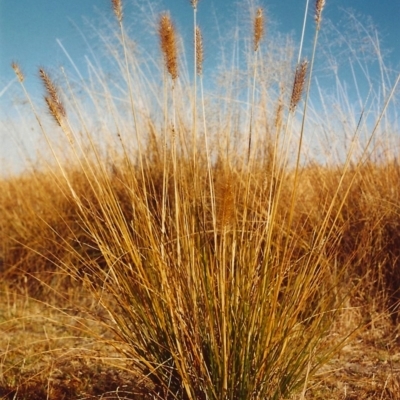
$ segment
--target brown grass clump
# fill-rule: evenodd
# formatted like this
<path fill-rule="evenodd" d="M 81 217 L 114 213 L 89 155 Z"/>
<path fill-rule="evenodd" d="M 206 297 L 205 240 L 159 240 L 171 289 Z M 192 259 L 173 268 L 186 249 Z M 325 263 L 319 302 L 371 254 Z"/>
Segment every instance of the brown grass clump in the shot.
<path fill-rule="evenodd" d="M 80 392 L 93 396 L 115 391 L 120 384 L 126 393 L 137 393 L 139 389 L 135 385 L 141 381 L 133 372 L 123 373 L 123 368 L 97 364 L 100 357 L 109 357 L 111 353 L 101 341 L 96 345 L 95 359 L 82 343 L 80 349 L 68 352 L 70 336 L 75 336 L 75 348 L 81 339 L 72 326 L 77 310 L 87 302 L 90 311 L 91 297 L 75 279 L 64 286 L 61 281 L 64 272 L 57 269 L 57 263 L 72 267 L 78 263 L 62 238 L 75 237 L 81 239 L 73 245 L 85 246 L 89 240 L 81 226 L 74 224 L 78 210 L 73 211 L 68 203 L 64 205 L 53 179 L 44 179 L 40 186 L 30 184 L 28 175 L 24 181 L 14 181 L 12 193 L 2 181 L 1 215 L 11 216 L 9 210 L 14 210 L 13 218 L 3 222 L 1 236 L 13 235 L 17 241 L 2 240 L 6 250 L 2 275 L 9 282 L 13 279 L 20 279 L 20 289 L 4 289 L 2 311 L 8 315 L 0 315 L 0 327 L 6 353 L 1 353 L 3 370 L 7 372 L 0 386 L 2 395 L 13 396 L 35 390 L 38 399 L 47 398 L 56 400 L 59 395 L 79 396 Z M 368 399 L 368 394 L 388 399 L 395 395 L 399 365 L 396 335 L 389 318 L 384 319 L 385 299 L 378 296 L 382 289 L 388 294 L 395 287 L 397 247 L 400 237 L 396 207 L 390 206 L 400 194 L 392 190 L 398 178 L 398 169 L 395 164 L 378 169 L 372 166 L 366 167 L 358 177 L 340 214 L 340 240 L 333 256 L 337 264 L 346 266 L 345 276 L 337 284 L 339 292 L 349 285 L 356 285 L 336 328 L 328 340 L 334 340 L 334 335 L 352 330 L 366 318 L 373 327 L 359 334 L 355 343 L 347 347 L 311 380 L 306 397 L 311 399 L 325 397 L 339 400 L 345 391 L 353 398 Z M 290 258 L 294 264 L 307 255 L 306 243 L 313 238 L 313 230 L 319 221 L 340 177 L 339 172 L 315 166 L 303 171 L 299 196 L 302 200 L 295 209 L 293 235 L 302 236 Z M 218 242 L 224 240 L 237 251 L 234 235 L 246 204 L 241 172 L 220 168 L 213 171 L 216 177 L 216 196 L 218 219 Z M 248 220 L 247 244 L 255 239 L 253 232 L 263 226 L 255 221 L 267 212 L 268 203 L 260 203 L 268 194 L 262 190 L 262 174 L 255 174 L 249 198 L 258 198 Z M 86 264 L 80 267 L 86 282 L 102 281 L 98 265 L 105 267 L 92 243 L 83 254 Z M 120 170 L 114 191 L 126 218 L 130 215 L 132 197 L 128 188 L 129 172 Z M 48 302 L 52 292 L 36 292 L 33 285 L 52 288 L 59 293 L 52 301 L 65 311 L 59 317 L 54 309 L 35 311 L 41 304 L 29 298 L 33 293 Z M 322 263 L 329 272 L 320 290 L 331 280 L 336 282 L 334 264 Z M 43 256 L 47 250 L 47 259 L 56 254 L 52 268 L 46 272 Z M 14 365 L 23 365 L 17 354 L 24 354 L 25 366 L 21 373 Z M 84 182 L 83 175 L 76 174 L 74 188 Z M 254 285 L 262 276 L 256 268 L 254 278 L 248 282 Z M 29 221 L 24 234 L 18 226 L 22 224 L 22 220 Z M 91 313 L 99 313 L 98 302 L 94 300 Z M 40 330 L 43 318 L 48 318 L 45 332 Z M 16 310 L 23 305 L 25 312 L 24 320 Z M 144 231 L 142 227 L 135 240 L 141 241 Z M 40 220 L 48 222 L 52 227 L 45 231 L 46 224 L 40 225 Z M 88 189 L 82 188 L 82 194 L 88 199 Z M 257 254 L 258 263 L 262 261 L 263 251 Z M 281 193 L 281 199 L 289 198 L 290 193 Z M 156 176 L 147 175 L 148 180 L 156 182 Z M 31 339 L 38 339 L 38 344 L 28 345 Z M 102 303 L 107 299 L 102 285 Z M 53 350 L 49 355 L 45 348 L 45 343 Z M 20 205 L 14 208 L 11 204 L 11 199 Z M 283 202 L 280 209 L 283 215 L 286 207 Z M 172 187 L 169 202 L 174 202 Z M 71 325 L 71 331 L 64 331 L 67 324 Z M 57 207 L 50 213 L 50 203 Z M 173 234 L 172 227 L 168 225 L 169 235 Z M 97 329 L 93 318 L 91 329 Z M 7 347 L 7 336 L 13 338 Z M 345 179 L 351 181 L 353 171 Z M 254 294 L 251 290 L 249 295 L 254 302 Z M 213 242 L 212 233 L 206 240 Z M 27 343 L 27 348 L 21 348 L 21 343 Z M 59 320 L 59 327 L 51 324 Z M 357 320 L 351 313 L 358 312 Z M 168 251 L 176 252 L 172 245 Z M 35 209 L 42 217 L 35 216 Z M 371 270 L 370 265 L 380 266 Z M 19 293 L 16 301 L 13 293 Z M 18 343 L 18 351 L 12 351 Z M 160 211 L 154 210 L 155 217 Z M 72 316 L 67 315 L 69 308 Z"/>

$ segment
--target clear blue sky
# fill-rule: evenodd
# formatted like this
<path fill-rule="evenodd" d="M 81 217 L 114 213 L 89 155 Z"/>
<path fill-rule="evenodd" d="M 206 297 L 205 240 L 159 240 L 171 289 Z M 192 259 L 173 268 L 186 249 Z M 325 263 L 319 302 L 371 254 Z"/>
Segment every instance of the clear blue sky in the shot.
<path fill-rule="evenodd" d="M 30 91 L 40 95 L 37 73 L 38 67 L 57 68 L 62 65 L 71 66 L 59 43 L 63 45 L 78 66 L 84 70 L 84 56 L 89 53 L 78 27 L 82 30 L 88 40 L 95 44 L 96 40 L 90 37 L 93 33 L 84 21 L 89 21 L 100 28 L 107 17 L 112 22 L 111 0 L 0 0 L 0 118 L 4 118 L 6 108 L 10 103 L 8 98 L 19 89 L 10 65 L 11 61 L 17 61 L 21 66 L 27 78 L 26 85 Z M 323 18 L 342 30 L 347 10 L 351 9 L 357 17 L 364 21 L 371 17 L 381 36 L 383 50 L 389 52 L 387 59 L 394 71 L 400 71 L 400 0 L 326 0 Z M 267 32 L 293 33 L 297 43 L 300 36 L 305 7 L 307 0 L 249 0 L 264 8 L 267 19 Z M 213 48 L 207 44 L 216 38 L 216 16 L 223 30 L 230 24 L 241 23 L 241 14 L 237 12 L 236 0 L 199 0 L 198 9 L 198 21 L 203 30 L 206 49 Z M 153 21 L 157 18 L 158 11 L 169 10 L 180 32 L 184 34 L 191 29 L 192 11 L 189 0 L 150 0 L 154 7 Z M 144 32 L 138 10 L 138 4 L 148 8 L 148 0 L 122 0 L 124 5 L 124 24 L 134 35 L 137 40 Z M 310 0 L 310 17 L 312 17 L 315 0 Z M 315 24 L 310 23 L 310 35 Z M 246 4 L 248 0 L 243 0 L 238 3 Z M 6 133 L 0 131 L 0 138 Z M 213 58 L 208 54 L 208 60 Z"/>
<path fill-rule="evenodd" d="M 13 78 L 13 73 L 9 67 L 11 60 L 17 60 L 21 65 L 28 76 L 35 74 L 39 65 L 57 67 L 68 62 L 56 39 L 60 40 L 74 59 L 79 62 L 85 53 L 85 46 L 81 37 L 74 24 L 84 28 L 83 18 L 93 21 L 101 21 L 101 14 L 110 15 L 110 0 L 0 0 L 0 93 Z M 372 17 L 373 21 L 377 26 L 382 37 L 384 48 L 392 50 L 391 60 L 395 68 L 400 66 L 400 0 L 327 0 L 323 16 L 338 24 L 343 17 L 342 9 L 352 8 L 359 15 Z M 299 36 L 306 0 L 259 0 L 258 4 L 262 5 L 268 12 L 268 17 L 274 21 L 275 27 L 283 32 L 293 31 Z M 226 23 L 233 20 L 228 15 L 234 15 L 234 0 L 199 0 L 199 23 L 206 27 L 214 23 L 213 10 Z M 188 0 L 164 0 L 159 2 L 158 9 L 169 9 L 181 30 L 185 30 L 185 21 L 191 22 L 191 8 Z M 137 11 L 130 0 L 125 0 L 125 21 L 128 25 Z M 310 0 L 310 6 L 314 7 L 314 0 Z M 140 0 L 143 5 L 147 1 Z"/>

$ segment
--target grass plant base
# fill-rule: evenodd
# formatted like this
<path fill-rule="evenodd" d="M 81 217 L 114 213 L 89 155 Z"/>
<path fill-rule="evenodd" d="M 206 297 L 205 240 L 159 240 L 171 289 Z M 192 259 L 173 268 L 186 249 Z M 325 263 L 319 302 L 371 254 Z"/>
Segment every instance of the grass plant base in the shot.
<path fill-rule="evenodd" d="M 109 330 L 99 328 L 97 323 L 86 320 L 87 334 L 81 331 L 82 326 L 77 323 L 77 312 L 58 309 L 54 299 L 51 306 L 25 296 L 3 283 L 0 292 L 0 347 L 3 351 L 0 360 L 0 398 L 6 400 L 110 399 L 150 399 L 155 399 L 151 381 L 144 382 L 139 373 L 128 364 L 112 346 L 113 337 Z M 360 331 L 310 380 L 305 396 L 308 400 L 321 399 L 340 400 L 344 399 L 359 400 L 378 399 L 387 400 L 400 399 L 400 346 L 398 327 L 392 323 L 390 316 L 383 314 L 376 316 L 375 324 Z M 354 315 L 354 309 L 342 314 L 341 319 L 347 324 L 345 328 L 339 323 L 329 334 L 330 340 L 343 334 L 343 329 L 354 329 L 359 325 L 360 315 Z M 75 303 L 81 294 L 71 294 L 71 306 Z M 301 399 L 300 395 L 293 395 L 291 399 Z"/>

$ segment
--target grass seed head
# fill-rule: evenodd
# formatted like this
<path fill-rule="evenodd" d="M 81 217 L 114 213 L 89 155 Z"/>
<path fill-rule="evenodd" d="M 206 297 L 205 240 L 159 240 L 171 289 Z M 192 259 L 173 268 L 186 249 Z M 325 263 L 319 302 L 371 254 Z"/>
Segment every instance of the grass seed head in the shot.
<path fill-rule="evenodd" d="M 325 0 L 316 0 L 315 7 L 315 19 L 317 26 L 317 30 L 318 28 L 319 30 L 322 17 L 322 12 L 325 5 Z"/>
<path fill-rule="evenodd" d="M 159 22 L 159 33 L 161 49 L 164 55 L 165 63 L 167 69 L 173 80 L 175 80 L 178 76 L 177 48 L 175 27 L 174 26 L 169 15 L 170 14 L 165 13 L 161 15 Z"/>
<path fill-rule="evenodd" d="M 62 127 L 62 123 L 64 116 L 60 111 L 60 110 L 57 104 L 52 100 L 50 96 L 45 96 L 44 98 L 46 102 L 50 113 L 53 117 L 57 124 Z"/>
<path fill-rule="evenodd" d="M 196 9 L 197 9 L 197 5 L 199 0 L 190 0 L 190 2 L 193 8 Z"/>
<path fill-rule="evenodd" d="M 61 126 L 63 120 L 66 116 L 66 112 L 55 85 L 47 73 L 43 68 L 39 68 L 39 74 L 47 92 L 47 96 L 45 96 L 45 100 L 51 114 L 57 123 Z"/>
<path fill-rule="evenodd" d="M 259 44 L 263 36 L 264 32 L 264 17 L 262 8 L 258 8 L 256 16 L 254 20 L 254 51 L 258 51 Z"/>
<path fill-rule="evenodd" d="M 121 23 L 123 18 L 122 4 L 121 0 L 112 0 L 112 2 L 113 10 L 119 22 Z"/>
<path fill-rule="evenodd" d="M 301 98 L 303 91 L 306 78 L 308 65 L 308 61 L 305 59 L 297 66 L 296 70 L 291 99 L 290 106 L 290 111 L 293 112 L 296 108 Z"/>
<path fill-rule="evenodd" d="M 203 43 L 201 30 L 199 26 L 196 26 L 196 50 L 195 48 L 196 54 L 196 66 L 197 74 L 200 75 L 202 74 L 202 70 L 204 57 L 203 47 Z"/>
<path fill-rule="evenodd" d="M 20 67 L 17 62 L 12 62 L 12 64 L 11 65 L 20 83 L 21 81 L 21 84 L 24 80 L 24 76 Z"/>

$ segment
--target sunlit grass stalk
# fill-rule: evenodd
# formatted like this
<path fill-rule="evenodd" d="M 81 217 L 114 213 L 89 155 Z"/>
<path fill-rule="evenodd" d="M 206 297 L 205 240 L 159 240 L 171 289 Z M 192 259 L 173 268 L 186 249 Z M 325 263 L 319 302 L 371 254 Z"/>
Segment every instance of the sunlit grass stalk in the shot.
<path fill-rule="evenodd" d="M 256 84 L 257 66 L 258 56 L 260 44 L 264 34 L 264 17 L 262 8 L 258 8 L 256 15 L 254 19 L 253 34 L 254 63 L 253 76 L 252 95 L 250 111 L 249 134 L 248 143 L 248 147 L 247 162 L 249 163 L 250 159 L 252 139 L 253 120 L 255 97 Z"/>
<path fill-rule="evenodd" d="M 303 139 L 307 114 L 310 91 L 312 80 L 312 75 L 316 53 L 319 32 L 320 30 L 322 18 L 322 12 L 325 5 L 325 0 L 316 0 L 315 7 L 315 20 L 316 26 L 313 44 L 312 54 L 309 68 L 302 68 L 304 64 L 300 67 L 299 74 L 296 73 L 296 78 L 299 76 L 303 89 L 306 78 L 308 72 L 306 91 L 303 109 L 301 128 L 300 127 L 299 143 L 297 149 L 293 188 L 288 223 L 288 227 L 290 228 L 292 222 L 294 206 L 296 201 L 296 197 L 299 173 L 301 156 L 303 144 Z M 296 86 L 297 82 L 295 78 L 292 100 L 294 95 L 297 99 Z"/>
<path fill-rule="evenodd" d="M 114 13 L 117 19 L 119 25 L 124 56 L 125 66 L 125 70 L 129 95 L 132 116 L 133 118 L 135 132 L 138 149 L 141 172 L 142 172 L 143 189 L 143 194 L 147 199 L 147 193 L 145 188 L 146 184 L 146 178 L 144 169 L 143 154 L 140 135 L 138 121 L 134 99 L 133 94 L 133 90 L 131 80 L 131 75 L 130 68 L 128 60 L 127 48 L 126 44 L 125 33 L 123 23 L 123 9 L 122 0 L 111 0 Z"/>
<path fill-rule="evenodd" d="M 65 169 L 62 164 L 60 159 L 57 155 L 48 135 L 43 125 L 29 94 L 26 89 L 24 82 L 25 77 L 20 67 L 15 61 L 11 65 L 16 75 L 31 108 L 36 120 L 50 150 L 59 168 L 62 173 L 63 177 L 67 183 L 72 194 L 75 200 L 78 201 L 78 198 L 70 183 Z M 65 110 L 62 105 L 63 115 L 58 115 L 59 119 L 65 118 Z M 70 133 L 70 131 L 67 132 Z"/>
<path fill-rule="evenodd" d="M 196 54 L 196 72 L 199 76 L 200 84 L 201 102 L 202 116 L 204 137 L 205 155 L 207 166 L 208 180 L 210 195 L 211 210 L 214 244 L 216 247 L 217 243 L 217 229 L 216 212 L 215 193 L 213 180 L 212 163 L 211 159 L 212 155 L 211 150 L 209 146 L 205 104 L 204 99 L 203 74 L 203 63 L 204 55 L 203 40 L 201 30 L 197 25 L 196 30 L 196 46 L 195 50 Z"/>
<path fill-rule="evenodd" d="M 177 46 L 175 28 L 168 13 L 165 13 L 160 16 L 158 33 L 159 34 L 161 50 L 163 54 L 165 69 L 168 73 L 170 75 L 172 87 L 171 91 L 172 97 L 172 121 L 171 136 L 172 142 L 171 146 L 173 171 L 173 177 L 175 196 L 175 214 L 177 234 L 176 242 L 178 254 L 178 264 L 180 265 L 181 258 L 180 255 L 180 235 L 179 231 L 180 227 L 179 221 L 180 209 L 180 196 L 178 188 L 179 175 L 177 165 L 177 132 L 178 128 L 176 122 L 175 93 L 175 88 L 176 80 L 178 77 L 178 69 Z M 165 108 L 164 112 L 165 118 L 165 125 L 164 132 L 168 132 L 168 117 L 167 119 L 168 111 L 167 106 L 168 93 L 165 92 Z M 164 171 L 164 184 L 165 186 L 164 193 L 166 193 L 166 187 L 167 183 L 166 178 L 166 171 Z M 165 80 L 164 84 L 166 88 L 169 82 Z M 165 204 L 166 200 L 165 198 L 162 203 Z M 165 219 L 165 210 L 163 213 Z"/>
<path fill-rule="evenodd" d="M 296 160 L 296 172 L 299 168 L 300 161 L 305 125 L 307 114 L 308 106 L 308 102 L 310 94 L 310 90 L 312 81 L 312 76 L 314 64 L 315 59 L 319 33 L 321 25 L 322 16 L 322 12 L 325 5 L 325 0 L 316 0 L 315 11 L 315 17 L 316 27 L 313 45 L 312 55 L 311 57 L 310 66 L 308 70 L 308 74 L 306 92 L 305 100 L 303 109 L 302 122 L 300 132 L 300 136 L 297 155 Z M 295 186 L 297 183 L 297 173 L 295 176 Z"/>
<path fill-rule="evenodd" d="M 76 112 L 79 117 L 81 123 L 86 134 L 86 137 L 89 142 L 91 152 L 94 156 L 96 160 L 91 160 L 79 141 L 77 143 L 80 151 L 79 155 L 76 151 L 75 147 L 73 148 L 76 159 L 81 167 L 82 173 L 84 175 L 96 198 L 100 207 L 103 207 L 104 199 L 106 199 L 108 204 L 113 204 L 114 210 L 117 214 L 121 214 L 120 206 L 115 196 L 115 192 L 113 188 L 107 172 L 107 166 L 102 159 L 102 155 L 99 152 L 83 116 L 81 112 L 80 107 L 74 94 L 68 78 L 63 70 L 64 78 L 69 90 L 70 98 L 74 103 Z M 127 151 L 122 140 L 124 154 L 130 174 L 131 185 L 135 187 L 137 183 L 131 162 L 131 156 Z M 147 194 L 143 197 L 147 198 Z"/>
<path fill-rule="evenodd" d="M 196 175 L 196 163 L 197 141 L 197 76 L 199 73 L 199 67 L 202 63 L 202 60 L 198 60 L 199 55 L 198 46 L 199 35 L 198 31 L 197 22 L 197 6 L 198 0 L 190 0 L 191 4 L 193 8 L 193 29 L 194 51 L 194 71 L 193 78 L 194 82 L 193 113 L 192 141 L 193 151 L 193 159 L 194 175 Z"/>
<path fill-rule="evenodd" d="M 301 36 L 299 48 L 297 63 L 298 65 L 300 62 L 302 57 L 302 53 L 304 41 L 305 32 L 307 23 L 307 19 L 309 6 L 309 1 L 311 0 L 307 0 L 305 10 L 303 21 L 303 24 Z"/>
<path fill-rule="evenodd" d="M 89 139 L 91 144 L 91 148 L 97 158 L 97 167 L 100 167 L 100 175 L 104 178 L 100 181 L 98 175 L 94 170 L 90 160 L 78 140 L 76 144 L 72 139 L 74 136 L 72 129 L 69 124 L 65 108 L 61 100 L 58 89 L 50 77 L 44 69 L 40 67 L 39 74 L 43 84 L 47 92 L 45 99 L 50 112 L 57 124 L 61 127 L 68 139 L 78 164 L 81 168 L 82 173 L 93 192 L 103 212 L 107 215 L 107 206 L 111 204 L 115 211 L 116 215 L 121 215 L 119 204 L 117 202 L 107 179 L 105 170 L 98 154 L 89 134 Z M 71 183 L 71 180 L 63 173 L 72 195 L 83 216 L 86 216 L 88 211 L 94 211 L 86 209 L 82 202 L 76 194 L 76 192 Z M 77 152 L 76 146 L 79 147 L 80 153 Z M 122 227 L 126 221 L 121 221 Z M 75 98 L 71 92 L 72 97 L 75 102 Z M 105 198 L 108 201 L 104 202 Z M 69 85 L 68 79 L 67 84 Z"/>
<path fill-rule="evenodd" d="M 254 60 L 252 92 L 252 97 L 250 107 L 250 115 L 249 128 L 248 141 L 247 162 L 248 166 L 250 162 L 253 126 L 253 119 L 255 103 L 256 78 L 258 65 L 257 65 L 260 43 L 263 37 L 264 33 L 264 17 L 262 8 L 258 8 L 255 16 L 253 22 L 253 44 Z M 247 181 L 245 189 L 246 193 L 245 202 L 246 205 L 250 203 L 249 195 L 251 177 L 251 167 L 248 171 Z M 249 208 L 245 207 L 243 217 L 242 224 L 243 222 L 242 239 L 243 240 L 246 229 L 245 228 L 248 223 L 248 209 Z"/>
<path fill-rule="evenodd" d="M 301 62 L 305 33 L 307 24 L 307 20 L 309 5 L 309 0 L 307 0 L 304 13 L 302 29 L 298 55 L 295 74 L 294 80 L 292 88 L 292 95 L 290 101 L 288 118 L 287 118 L 285 131 L 283 137 L 284 143 L 283 148 L 287 148 L 287 153 L 281 156 L 281 167 L 277 169 L 282 171 L 282 167 L 286 165 L 287 161 L 289 148 L 288 143 L 290 143 L 292 138 L 292 124 L 294 111 L 296 110 L 298 102 L 300 101 L 301 96 L 304 86 L 304 82 L 301 88 L 300 95 L 296 101 L 294 98 L 294 91 L 299 89 L 300 85 L 296 87 L 296 75 L 298 70 L 302 64 L 304 65 L 306 59 L 304 58 Z"/>
<path fill-rule="evenodd" d="M 50 113 L 55 121 L 61 128 L 68 140 L 77 161 L 81 168 L 82 172 L 93 191 L 96 193 L 95 187 L 101 192 L 103 191 L 105 182 L 100 183 L 97 175 L 94 171 L 90 161 L 85 151 L 82 147 L 80 141 L 76 139 L 68 120 L 66 111 L 60 97 L 59 90 L 54 83 L 46 71 L 42 68 L 39 68 L 39 74 L 40 78 L 47 92 L 45 99 Z M 97 167 L 100 167 L 100 173 L 104 176 L 106 175 L 99 155 L 92 141 L 91 135 L 88 135 L 92 150 L 97 159 Z M 76 100 L 71 90 L 71 97 L 76 105 Z M 79 200 L 77 203 L 82 212 L 82 204 Z M 71 188 L 72 196 L 76 192 Z M 70 90 L 68 78 L 66 80 L 67 84 Z M 102 201 L 100 196 L 99 202 L 101 205 Z M 86 123 L 82 122 L 84 128 Z M 77 110 L 79 116 L 79 106 Z M 79 148 L 80 153 L 77 152 Z"/>

